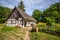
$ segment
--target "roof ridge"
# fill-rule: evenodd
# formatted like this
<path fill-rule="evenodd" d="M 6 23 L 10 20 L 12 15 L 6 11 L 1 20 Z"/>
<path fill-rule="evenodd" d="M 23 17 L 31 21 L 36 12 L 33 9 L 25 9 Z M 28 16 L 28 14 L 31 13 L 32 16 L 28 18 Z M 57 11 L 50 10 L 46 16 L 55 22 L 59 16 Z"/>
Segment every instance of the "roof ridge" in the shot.
<path fill-rule="evenodd" d="M 20 13 L 24 19 L 27 19 L 37 21 L 31 16 L 30 16 L 23 11 L 21 10 L 23 9 L 20 9 L 16 7 L 16 8 Z"/>
<path fill-rule="evenodd" d="M 12 13 L 16 10 L 20 13 L 18 14 L 22 14 L 20 15 L 25 19 L 32 21 L 36 21 L 35 22 L 37 21 L 31 16 L 30 16 L 27 14 L 21 9 L 19 9 L 19 8 L 15 6 L 13 10 L 11 12 L 7 18 L 8 19 Z"/>

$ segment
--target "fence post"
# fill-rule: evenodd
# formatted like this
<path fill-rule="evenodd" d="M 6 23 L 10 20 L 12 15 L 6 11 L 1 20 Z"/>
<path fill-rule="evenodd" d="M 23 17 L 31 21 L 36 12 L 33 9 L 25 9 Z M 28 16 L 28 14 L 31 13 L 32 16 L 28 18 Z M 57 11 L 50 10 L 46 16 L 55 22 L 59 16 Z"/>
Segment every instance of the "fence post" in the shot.
<path fill-rule="evenodd" d="M 36 32 L 38 32 L 38 27 L 36 27 Z"/>

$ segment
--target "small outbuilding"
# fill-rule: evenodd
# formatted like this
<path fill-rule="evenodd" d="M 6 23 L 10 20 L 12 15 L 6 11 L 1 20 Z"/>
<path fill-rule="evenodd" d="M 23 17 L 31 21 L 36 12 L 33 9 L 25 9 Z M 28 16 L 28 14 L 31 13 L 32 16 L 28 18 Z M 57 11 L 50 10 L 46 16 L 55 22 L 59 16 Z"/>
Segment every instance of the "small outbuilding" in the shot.
<path fill-rule="evenodd" d="M 16 7 L 12 10 L 12 11 L 7 18 L 5 22 L 7 26 L 14 26 L 25 27 L 33 25 L 31 24 L 36 25 L 36 20 L 32 17 L 28 15 L 23 11 L 21 11 L 23 10 Z"/>

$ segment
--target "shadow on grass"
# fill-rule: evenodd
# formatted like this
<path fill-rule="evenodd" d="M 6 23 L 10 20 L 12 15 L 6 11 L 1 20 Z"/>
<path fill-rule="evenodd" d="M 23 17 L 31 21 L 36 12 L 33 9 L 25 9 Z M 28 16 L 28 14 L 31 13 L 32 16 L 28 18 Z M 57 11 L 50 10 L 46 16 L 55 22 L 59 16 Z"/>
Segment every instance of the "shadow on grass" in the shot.
<path fill-rule="evenodd" d="M 60 34 L 58 34 L 54 32 L 50 32 L 40 31 L 41 32 L 45 33 L 56 36 L 60 37 Z M 29 32 L 36 32 L 36 30 L 32 30 Z"/>
<path fill-rule="evenodd" d="M 36 32 L 36 30 L 32 30 L 29 32 Z"/>
<path fill-rule="evenodd" d="M 52 35 L 54 35 L 60 37 L 60 34 L 58 34 L 54 32 L 47 32 L 39 31 L 45 33 Z"/>

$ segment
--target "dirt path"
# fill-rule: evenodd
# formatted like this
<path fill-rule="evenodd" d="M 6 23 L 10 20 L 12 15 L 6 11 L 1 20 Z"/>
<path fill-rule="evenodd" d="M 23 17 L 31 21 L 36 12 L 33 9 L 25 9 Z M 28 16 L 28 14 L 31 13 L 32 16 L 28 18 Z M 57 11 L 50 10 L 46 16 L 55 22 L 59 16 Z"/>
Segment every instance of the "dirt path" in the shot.
<path fill-rule="evenodd" d="M 30 40 L 29 31 L 26 31 L 26 34 L 24 40 Z"/>
<path fill-rule="evenodd" d="M 30 33 L 29 31 L 31 30 L 31 27 L 27 27 L 26 30 L 26 32 L 24 40 L 30 40 L 30 35 L 29 37 Z"/>

